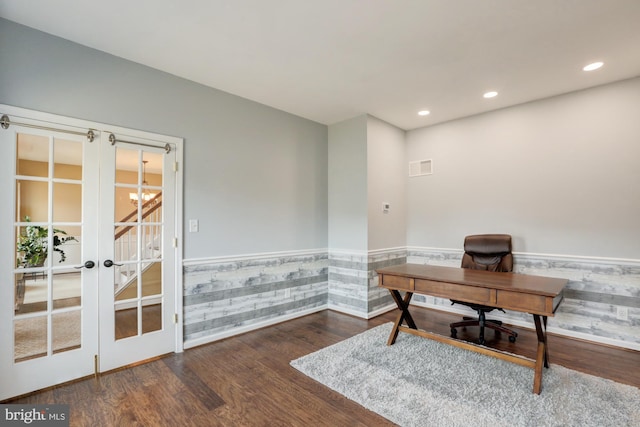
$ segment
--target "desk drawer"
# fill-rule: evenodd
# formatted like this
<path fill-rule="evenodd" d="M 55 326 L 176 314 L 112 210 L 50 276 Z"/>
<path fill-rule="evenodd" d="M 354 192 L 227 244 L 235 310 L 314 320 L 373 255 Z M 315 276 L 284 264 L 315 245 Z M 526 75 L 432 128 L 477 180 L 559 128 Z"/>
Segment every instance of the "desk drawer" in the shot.
<path fill-rule="evenodd" d="M 543 314 L 548 313 L 545 315 L 553 316 L 553 307 L 546 307 L 547 298 L 541 295 L 523 294 L 523 293 L 500 290 L 497 293 L 497 305 L 504 308 L 519 309 L 526 312 L 537 314 Z"/>
<path fill-rule="evenodd" d="M 411 290 L 411 286 L 410 283 L 411 279 L 406 277 L 397 276 L 389 275 L 381 275 L 381 281 L 383 282 L 378 285 L 395 289 Z"/>
<path fill-rule="evenodd" d="M 483 304 L 487 304 L 491 305 L 490 295 L 491 293 L 489 289 L 485 288 L 461 285 L 450 283 L 441 282 L 419 279 L 415 279 L 415 293 L 423 293 L 434 296 L 453 299 L 458 299 Z"/>

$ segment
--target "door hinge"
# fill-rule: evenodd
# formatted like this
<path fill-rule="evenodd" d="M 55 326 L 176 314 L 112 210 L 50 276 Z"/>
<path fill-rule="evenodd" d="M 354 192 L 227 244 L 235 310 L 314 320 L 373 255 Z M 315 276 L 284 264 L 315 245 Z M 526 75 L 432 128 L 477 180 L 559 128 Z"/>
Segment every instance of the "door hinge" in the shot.
<path fill-rule="evenodd" d="M 173 242 L 172 243 L 174 248 L 177 248 L 178 246 L 178 238 L 173 238 Z"/>
<path fill-rule="evenodd" d="M 173 165 L 173 171 L 176 172 L 178 171 L 178 162 L 174 162 Z"/>
<path fill-rule="evenodd" d="M 178 324 L 178 314 L 176 313 L 174 313 L 173 318 L 174 324 Z"/>
<path fill-rule="evenodd" d="M 97 380 L 99 373 L 99 357 L 98 355 L 94 355 L 94 376 Z"/>

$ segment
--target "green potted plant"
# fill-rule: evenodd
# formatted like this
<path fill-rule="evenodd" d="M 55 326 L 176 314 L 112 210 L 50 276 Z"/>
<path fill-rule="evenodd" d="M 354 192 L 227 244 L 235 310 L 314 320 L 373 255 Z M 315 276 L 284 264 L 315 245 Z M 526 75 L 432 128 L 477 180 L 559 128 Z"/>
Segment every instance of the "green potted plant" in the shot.
<path fill-rule="evenodd" d="M 17 246 L 17 250 L 22 256 L 18 258 L 17 263 L 25 268 L 40 267 L 44 265 L 48 255 L 48 227 L 32 225 L 27 225 L 18 238 Z M 69 241 L 78 241 L 75 237 L 67 235 L 65 231 L 53 228 L 53 250 L 61 255 L 60 262 L 66 261 L 66 254 L 59 246 Z M 30 222 L 29 216 L 25 216 L 25 222 Z"/>

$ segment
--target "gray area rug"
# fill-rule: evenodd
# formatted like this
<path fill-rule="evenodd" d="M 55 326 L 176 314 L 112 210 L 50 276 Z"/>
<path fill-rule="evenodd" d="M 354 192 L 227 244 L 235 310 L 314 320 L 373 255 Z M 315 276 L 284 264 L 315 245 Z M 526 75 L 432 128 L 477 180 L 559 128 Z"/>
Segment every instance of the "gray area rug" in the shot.
<path fill-rule="evenodd" d="M 385 345 L 393 324 L 388 323 L 291 362 L 292 366 L 308 376 L 401 426 L 532 426 L 595 426 L 640 426 L 640 389 L 567 369 L 552 363 L 550 369 L 544 369 L 541 395 L 532 394 L 534 370 L 494 358 L 402 332 L 393 346 Z"/>

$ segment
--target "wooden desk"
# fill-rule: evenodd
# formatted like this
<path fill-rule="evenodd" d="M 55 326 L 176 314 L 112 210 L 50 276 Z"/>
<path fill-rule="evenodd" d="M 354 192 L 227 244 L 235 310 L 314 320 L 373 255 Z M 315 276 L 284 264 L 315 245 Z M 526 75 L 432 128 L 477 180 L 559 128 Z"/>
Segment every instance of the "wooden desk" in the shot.
<path fill-rule="evenodd" d="M 549 367 L 546 336 L 547 316 L 553 316 L 562 299 L 562 291 L 568 280 L 512 273 L 500 273 L 449 267 L 412 264 L 404 264 L 376 270 L 379 278 L 379 285 L 389 290 L 400 311 L 396 320 L 387 344 L 393 345 L 400 331 L 428 338 L 525 366 L 534 368 L 533 392 L 540 395 L 542 378 L 542 366 Z M 535 360 L 418 329 L 408 309 L 413 293 L 428 295 L 497 307 L 532 314 L 538 339 L 537 355 Z M 406 291 L 403 298 L 398 291 Z"/>

